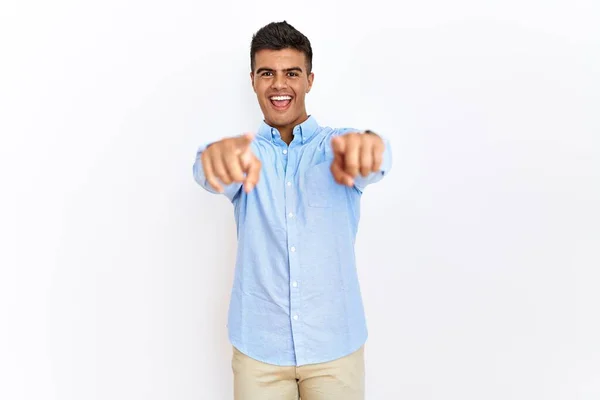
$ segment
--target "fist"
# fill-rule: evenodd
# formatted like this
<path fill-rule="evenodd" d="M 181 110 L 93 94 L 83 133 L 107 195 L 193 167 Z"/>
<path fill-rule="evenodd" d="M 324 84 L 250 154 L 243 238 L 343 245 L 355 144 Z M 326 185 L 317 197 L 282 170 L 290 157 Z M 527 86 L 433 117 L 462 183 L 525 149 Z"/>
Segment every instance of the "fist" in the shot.
<path fill-rule="evenodd" d="M 350 187 L 354 185 L 354 179 L 359 173 L 364 177 L 373 172 L 379 171 L 382 162 L 383 154 L 385 147 L 383 140 L 377 135 L 367 130 L 366 133 L 349 133 L 341 136 L 333 137 L 331 144 L 334 155 L 334 159 L 331 166 L 331 171 L 336 182 Z"/>
<path fill-rule="evenodd" d="M 251 151 L 250 144 L 254 138 L 253 134 L 249 133 L 236 137 L 223 139 L 210 145 L 201 155 L 201 159 L 206 179 L 213 188 L 222 194 L 223 188 L 220 182 L 226 185 L 236 182 L 243 182 L 244 189 L 248 194 L 258 183 L 261 166 L 261 162 Z"/>

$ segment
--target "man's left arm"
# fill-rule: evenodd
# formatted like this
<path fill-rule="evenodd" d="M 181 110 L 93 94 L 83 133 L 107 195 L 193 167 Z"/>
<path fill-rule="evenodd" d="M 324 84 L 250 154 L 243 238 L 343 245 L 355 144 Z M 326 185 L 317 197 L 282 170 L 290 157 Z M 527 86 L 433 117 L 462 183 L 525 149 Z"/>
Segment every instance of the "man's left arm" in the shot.
<path fill-rule="evenodd" d="M 389 140 L 369 130 L 361 132 L 353 130 L 345 130 L 338 135 L 332 138 L 332 148 L 334 155 L 334 159 L 331 169 L 333 176 L 338 183 L 355 187 L 362 192 L 370 184 L 378 182 L 390 171 L 392 164 L 392 154 Z"/>

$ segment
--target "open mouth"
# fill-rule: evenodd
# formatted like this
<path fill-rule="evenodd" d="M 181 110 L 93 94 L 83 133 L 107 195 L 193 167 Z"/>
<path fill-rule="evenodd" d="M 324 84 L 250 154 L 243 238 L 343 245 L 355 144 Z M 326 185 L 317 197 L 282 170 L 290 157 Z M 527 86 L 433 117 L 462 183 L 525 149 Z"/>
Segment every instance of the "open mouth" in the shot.
<path fill-rule="evenodd" d="M 280 110 L 284 110 L 288 108 L 291 103 L 292 97 L 287 95 L 283 95 L 281 96 L 273 96 L 269 97 L 270 100 L 275 109 Z"/>

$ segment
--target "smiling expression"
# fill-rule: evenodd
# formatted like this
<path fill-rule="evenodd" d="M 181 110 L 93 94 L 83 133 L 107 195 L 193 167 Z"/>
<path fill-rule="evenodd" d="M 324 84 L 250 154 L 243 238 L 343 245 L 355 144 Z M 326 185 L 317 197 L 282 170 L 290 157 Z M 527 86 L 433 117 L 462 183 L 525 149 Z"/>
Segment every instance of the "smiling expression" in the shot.
<path fill-rule="evenodd" d="M 303 122 L 308 118 L 305 105 L 305 96 L 311 89 L 314 77 L 314 73 L 308 73 L 306 59 L 303 52 L 289 48 L 278 50 L 271 50 L 265 49 L 258 51 L 255 55 L 254 69 L 251 73 L 252 85 L 267 124 L 280 130 L 291 131 L 293 127 Z"/>

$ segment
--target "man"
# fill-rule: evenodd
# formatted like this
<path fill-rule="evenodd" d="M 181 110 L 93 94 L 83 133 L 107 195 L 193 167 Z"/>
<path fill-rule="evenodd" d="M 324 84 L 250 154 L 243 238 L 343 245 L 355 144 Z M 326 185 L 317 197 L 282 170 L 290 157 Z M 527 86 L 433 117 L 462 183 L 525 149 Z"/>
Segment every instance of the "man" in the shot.
<path fill-rule="evenodd" d="M 199 148 L 193 170 L 196 181 L 210 192 L 224 194 L 233 203 L 238 235 L 237 259 L 228 317 L 229 338 L 233 346 L 234 395 L 236 400 L 297 399 L 300 395 L 302 400 L 364 400 L 364 347 L 367 331 L 355 263 L 354 245 L 359 219 L 360 198 L 367 185 L 379 181 L 391 168 L 391 152 L 388 142 L 372 132 L 322 127 L 306 112 L 305 98 L 313 83 L 311 44 L 304 35 L 285 22 L 267 24 L 253 35 L 251 46 L 251 81 L 264 117 L 257 133 L 227 138 Z"/>

